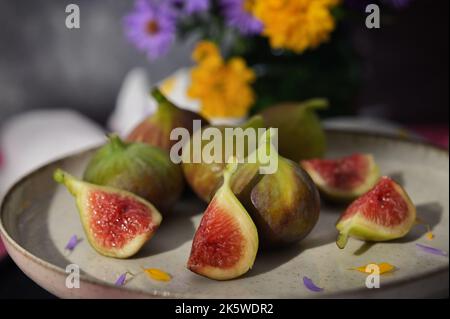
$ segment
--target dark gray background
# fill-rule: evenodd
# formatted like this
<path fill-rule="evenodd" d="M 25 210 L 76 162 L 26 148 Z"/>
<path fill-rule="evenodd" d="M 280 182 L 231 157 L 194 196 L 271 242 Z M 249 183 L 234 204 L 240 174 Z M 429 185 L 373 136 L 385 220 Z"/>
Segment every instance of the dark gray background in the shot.
<path fill-rule="evenodd" d="M 118 90 L 126 72 L 135 66 L 146 66 L 153 81 L 160 79 L 180 67 L 190 63 L 188 45 L 177 45 L 169 55 L 153 63 L 149 63 L 143 55 L 135 50 L 124 38 L 121 18 L 132 7 L 133 1 L 103 0 L 32 0 L 0 0 L 0 123 L 12 114 L 32 108 L 74 108 L 103 124 L 113 108 Z M 364 29 L 363 21 L 354 24 L 354 42 L 365 61 L 365 81 L 355 104 L 366 113 L 378 114 L 404 122 L 425 123 L 448 122 L 448 0 L 416 0 L 410 8 L 400 13 L 394 21 L 387 20 L 380 31 Z M 81 30 L 69 30 L 65 28 L 65 6 L 70 3 L 79 4 L 81 11 Z"/>
<path fill-rule="evenodd" d="M 43 108 L 74 108 L 100 123 L 104 123 L 114 106 L 116 95 L 125 74 L 133 66 L 145 66 L 153 80 L 157 80 L 169 74 L 180 66 L 190 64 L 189 46 L 176 46 L 169 56 L 151 64 L 124 39 L 120 19 L 132 7 L 132 1 L 120 0 L 0 0 L 0 124 L 13 114 L 30 109 Z M 416 0 L 412 7 L 401 13 L 392 24 L 384 25 L 380 31 L 363 29 L 362 21 L 354 25 L 354 43 L 365 60 L 365 81 L 355 104 L 366 113 L 382 114 L 392 119 L 410 123 L 448 124 L 448 24 L 449 0 Z M 53 297 L 41 289 L 18 270 L 9 257 L 0 262 L 0 298 L 49 298 Z M 80 4 L 81 10 L 81 30 L 67 30 L 65 26 L 65 6 L 70 3 Z"/>

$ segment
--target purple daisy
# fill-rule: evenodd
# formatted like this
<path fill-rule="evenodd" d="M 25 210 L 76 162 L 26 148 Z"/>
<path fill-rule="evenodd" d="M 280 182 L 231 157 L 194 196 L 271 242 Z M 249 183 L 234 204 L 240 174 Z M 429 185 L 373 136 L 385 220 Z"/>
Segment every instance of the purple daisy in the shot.
<path fill-rule="evenodd" d="M 176 15 L 174 11 L 167 1 L 147 0 L 136 0 L 134 9 L 124 19 L 125 32 L 128 39 L 140 50 L 146 53 L 149 59 L 153 60 L 167 53 L 176 39 Z"/>
<path fill-rule="evenodd" d="M 172 5 L 181 12 L 185 14 L 190 15 L 198 13 L 207 11 L 210 7 L 210 0 L 172 0 Z"/>
<path fill-rule="evenodd" d="M 229 26 L 236 27 L 242 34 L 247 35 L 260 34 L 263 29 L 263 23 L 253 16 L 250 9 L 254 0 L 221 0 L 221 7 L 223 8 L 223 12 Z"/>

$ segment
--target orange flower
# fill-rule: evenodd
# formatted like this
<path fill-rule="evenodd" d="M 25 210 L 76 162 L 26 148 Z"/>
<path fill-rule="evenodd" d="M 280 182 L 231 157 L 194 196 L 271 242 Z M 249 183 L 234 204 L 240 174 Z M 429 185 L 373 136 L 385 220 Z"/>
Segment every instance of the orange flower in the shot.
<path fill-rule="evenodd" d="M 300 53 L 309 48 L 315 48 L 328 39 L 331 33 L 335 28 L 335 22 L 330 10 L 333 7 L 339 4 L 341 0 L 257 0 L 253 12 L 256 18 L 263 22 L 264 26 L 263 34 L 269 38 L 272 47 L 278 49 L 288 49 Z"/>
<path fill-rule="evenodd" d="M 222 117 L 240 117 L 245 116 L 248 112 L 255 99 L 253 90 L 250 85 L 254 80 L 255 76 L 252 70 L 248 68 L 245 62 L 242 58 L 233 58 L 225 62 L 217 47 L 212 42 L 204 41 L 199 43 L 193 53 L 193 58 L 198 64 L 191 70 L 191 83 L 187 93 L 192 98 L 200 100 L 201 104 L 201 114 L 207 118 Z"/>

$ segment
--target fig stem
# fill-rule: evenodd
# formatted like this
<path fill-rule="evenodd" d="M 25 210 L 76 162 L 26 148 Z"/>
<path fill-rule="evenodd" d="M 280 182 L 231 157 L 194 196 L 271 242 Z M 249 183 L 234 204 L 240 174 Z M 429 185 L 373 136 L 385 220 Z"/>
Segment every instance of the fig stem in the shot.
<path fill-rule="evenodd" d="M 54 173 L 53 177 L 55 181 L 66 186 L 70 193 L 75 196 L 77 195 L 79 191 L 82 186 L 81 183 L 72 176 L 66 172 L 60 169 L 56 169 Z"/>
<path fill-rule="evenodd" d="M 158 87 L 156 87 L 152 89 L 151 94 L 153 97 L 158 103 L 159 104 L 170 103 L 170 102 L 160 90 Z"/>
<path fill-rule="evenodd" d="M 109 138 L 110 142 L 111 145 L 114 150 L 121 150 L 125 149 L 126 145 L 119 136 L 118 134 L 114 133 L 112 134 L 110 134 L 108 138 Z"/>
<path fill-rule="evenodd" d="M 154 87 L 151 93 L 151 94 L 158 104 L 158 111 L 162 113 L 162 114 L 169 113 L 175 109 L 177 109 L 177 107 L 176 106 L 172 104 L 172 102 L 168 100 L 166 96 L 162 93 L 158 87 Z"/>
<path fill-rule="evenodd" d="M 341 249 L 344 249 L 348 241 L 348 233 L 341 233 L 343 232 L 339 233 L 338 237 L 336 241 L 337 246 Z"/>
<path fill-rule="evenodd" d="M 273 144 L 272 141 L 275 137 L 276 136 L 275 129 L 271 128 L 268 128 L 264 133 L 259 142 L 258 148 L 257 150 L 258 154 L 258 158 L 263 158 L 267 155 L 272 156 L 278 156 L 278 153 Z"/>
<path fill-rule="evenodd" d="M 230 183 L 231 177 L 235 172 L 237 169 L 238 165 L 238 161 L 236 157 L 232 156 L 228 159 L 227 164 L 227 165 L 224 171 L 223 176 L 224 180 L 223 185 L 226 187 L 230 187 Z"/>

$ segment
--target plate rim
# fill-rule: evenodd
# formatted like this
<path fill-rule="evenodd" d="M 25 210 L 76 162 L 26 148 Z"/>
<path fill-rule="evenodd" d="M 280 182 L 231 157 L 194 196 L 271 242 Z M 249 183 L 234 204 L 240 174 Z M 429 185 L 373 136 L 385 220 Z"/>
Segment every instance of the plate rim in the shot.
<path fill-rule="evenodd" d="M 49 262 L 31 253 L 14 240 L 6 230 L 3 219 L 6 204 L 14 191 L 27 180 L 38 174 L 49 167 L 70 157 L 81 156 L 85 153 L 91 152 L 103 145 L 101 144 L 96 146 L 78 150 L 67 154 L 52 160 L 25 174 L 10 186 L 4 196 L 0 199 L 1 203 L 0 208 L 0 234 L 3 239 L 7 241 L 6 247 L 8 252 L 9 245 L 26 258 L 47 269 L 63 276 L 67 275 L 64 269 Z M 335 133 L 353 136 L 361 136 L 369 138 L 378 138 L 396 142 L 405 143 L 428 148 L 445 156 L 449 157 L 449 150 L 442 146 L 437 145 L 425 140 L 399 135 L 392 134 L 351 129 L 325 129 L 326 134 L 331 134 Z M 127 288 L 128 292 L 135 293 L 146 297 L 155 298 L 207 298 L 203 295 L 172 292 L 167 290 L 163 290 L 159 288 L 152 291 L 145 291 L 141 289 L 131 288 Z M 85 274 L 80 274 L 80 282 L 111 288 L 119 291 L 124 289 L 109 282 L 101 280 Z M 355 289 L 348 289 L 333 293 L 318 295 L 317 298 L 334 298 L 343 296 L 354 293 L 367 293 L 367 289 L 361 288 Z M 419 281 L 444 274 L 449 271 L 449 265 L 439 268 L 424 275 L 419 277 Z M 406 278 L 395 282 L 388 283 L 384 285 L 385 289 L 392 289 L 407 284 L 410 279 Z"/>

